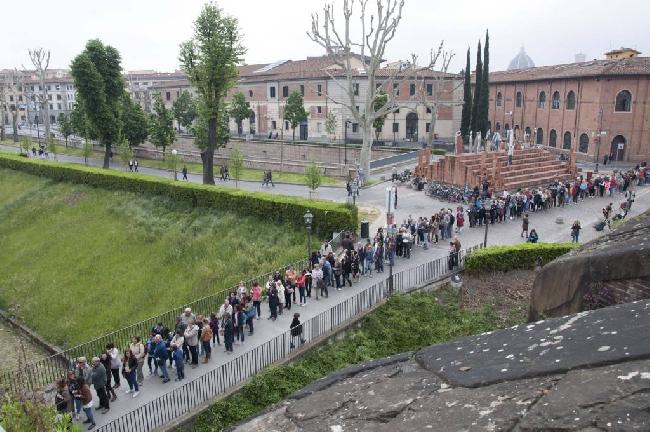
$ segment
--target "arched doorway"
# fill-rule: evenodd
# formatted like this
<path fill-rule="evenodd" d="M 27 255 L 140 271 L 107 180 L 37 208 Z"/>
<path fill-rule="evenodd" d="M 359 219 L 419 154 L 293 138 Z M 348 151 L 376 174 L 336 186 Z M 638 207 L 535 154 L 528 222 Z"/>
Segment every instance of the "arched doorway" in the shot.
<path fill-rule="evenodd" d="M 578 151 L 581 153 L 588 153 L 589 143 L 589 138 L 587 134 L 584 133 L 580 135 L 579 143 L 579 147 Z"/>
<path fill-rule="evenodd" d="M 418 141 L 418 117 L 416 112 L 410 112 L 406 117 L 406 139 L 413 142 Z"/>
<path fill-rule="evenodd" d="M 249 120 L 250 130 L 250 134 L 254 135 L 256 132 L 256 116 L 254 111 L 252 110 L 251 109 Z"/>
<path fill-rule="evenodd" d="M 568 150 L 572 149 L 571 148 L 571 141 L 572 139 L 571 132 L 568 131 L 564 133 L 563 140 L 563 149 Z"/>
<path fill-rule="evenodd" d="M 626 147 L 626 141 L 625 137 L 621 135 L 616 135 L 612 141 L 610 151 L 610 160 L 620 161 L 624 160 L 624 158 Z"/>
<path fill-rule="evenodd" d="M 553 129 L 550 131 L 549 138 L 549 146 L 552 147 L 556 147 L 557 143 L 557 133 L 555 129 Z"/>
<path fill-rule="evenodd" d="M 536 144 L 541 145 L 543 144 L 543 130 L 542 128 L 538 128 L 536 134 Z"/>

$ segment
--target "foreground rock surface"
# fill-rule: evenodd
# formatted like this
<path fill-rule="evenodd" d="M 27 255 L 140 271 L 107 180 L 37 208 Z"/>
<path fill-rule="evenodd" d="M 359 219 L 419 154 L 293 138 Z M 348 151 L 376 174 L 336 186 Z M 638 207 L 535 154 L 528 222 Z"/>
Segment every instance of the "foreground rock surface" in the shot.
<path fill-rule="evenodd" d="M 409 353 L 350 368 L 330 375 L 293 395 L 267 412 L 234 428 L 237 432 L 274 431 L 314 431 L 333 432 L 356 431 L 584 431 L 650 431 L 650 300 L 647 300 L 488 333 L 426 348 L 414 354 Z"/>

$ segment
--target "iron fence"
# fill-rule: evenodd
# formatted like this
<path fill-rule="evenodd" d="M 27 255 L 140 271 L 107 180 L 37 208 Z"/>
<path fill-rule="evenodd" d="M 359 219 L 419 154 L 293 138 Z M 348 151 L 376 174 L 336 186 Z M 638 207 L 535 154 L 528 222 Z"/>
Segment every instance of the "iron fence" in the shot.
<path fill-rule="evenodd" d="M 148 431 L 161 427 L 186 414 L 258 373 L 266 367 L 285 358 L 295 349 L 333 331 L 339 326 L 372 308 L 390 295 L 388 279 L 384 279 L 301 324 L 303 330 L 298 334 L 290 329 L 283 333 L 180 387 L 173 390 L 98 428 L 98 432 L 113 432 Z M 439 281 L 462 269 L 467 254 L 482 247 L 478 245 L 459 252 L 457 268 L 449 268 L 449 257 L 443 257 L 393 274 L 393 292 L 408 292 L 424 284 Z"/>

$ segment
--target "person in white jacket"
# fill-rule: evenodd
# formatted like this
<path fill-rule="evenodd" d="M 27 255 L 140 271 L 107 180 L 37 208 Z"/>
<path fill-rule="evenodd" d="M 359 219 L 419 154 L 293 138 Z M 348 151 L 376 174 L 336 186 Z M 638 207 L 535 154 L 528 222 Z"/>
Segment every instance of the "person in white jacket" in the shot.
<path fill-rule="evenodd" d="M 276 287 L 278 294 L 278 298 L 280 299 L 279 304 L 279 309 L 278 314 L 282 316 L 285 296 L 285 288 L 282 283 L 279 279 L 276 283 Z"/>
<path fill-rule="evenodd" d="M 198 325 L 196 325 L 194 321 L 189 321 L 184 333 L 185 341 L 188 347 L 191 357 L 191 367 L 195 369 L 198 365 L 198 332 L 199 330 Z"/>

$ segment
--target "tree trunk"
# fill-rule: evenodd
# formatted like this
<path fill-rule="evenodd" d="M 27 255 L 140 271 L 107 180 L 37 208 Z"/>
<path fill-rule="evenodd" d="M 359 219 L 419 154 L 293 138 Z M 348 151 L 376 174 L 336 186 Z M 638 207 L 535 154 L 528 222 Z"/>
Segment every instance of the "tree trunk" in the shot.
<path fill-rule="evenodd" d="M 215 185 L 213 170 L 213 166 L 214 154 L 216 146 L 216 141 L 217 119 L 215 115 L 208 120 L 208 145 L 204 152 L 201 153 L 203 165 L 203 184 L 208 184 Z"/>
<path fill-rule="evenodd" d="M 292 142 L 295 142 L 295 126 L 292 130 Z"/>
<path fill-rule="evenodd" d="M 372 136 L 371 125 L 363 125 L 362 132 L 362 137 L 363 141 L 362 146 L 360 153 L 359 164 L 361 170 L 362 168 L 365 178 L 368 177 L 370 170 L 371 150 L 372 144 Z"/>
<path fill-rule="evenodd" d="M 13 139 L 15 143 L 18 143 L 18 139 L 17 120 L 17 114 L 13 113 L 12 114 L 12 119 L 13 135 Z"/>
<path fill-rule="evenodd" d="M 435 107 L 431 109 L 432 112 L 430 122 L 430 127 L 428 135 L 428 146 L 431 146 L 434 138 L 435 133 L 435 129 L 437 118 L 437 108 Z"/>
<path fill-rule="evenodd" d="M 105 147 L 105 152 L 103 164 L 103 168 L 106 169 L 110 168 L 110 162 L 111 146 L 110 144 L 106 144 Z"/>

